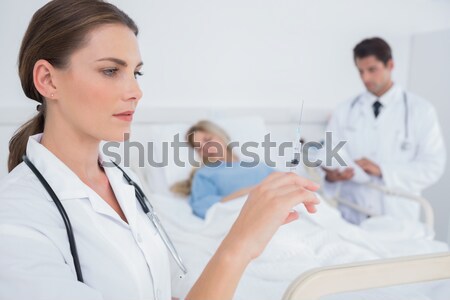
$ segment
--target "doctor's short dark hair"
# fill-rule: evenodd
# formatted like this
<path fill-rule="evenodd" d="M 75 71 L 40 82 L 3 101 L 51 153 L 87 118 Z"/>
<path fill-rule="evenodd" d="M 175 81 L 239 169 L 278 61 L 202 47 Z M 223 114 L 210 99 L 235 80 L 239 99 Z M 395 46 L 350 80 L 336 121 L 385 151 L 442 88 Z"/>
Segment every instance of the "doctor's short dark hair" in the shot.
<path fill-rule="evenodd" d="M 388 43 L 384 40 L 378 37 L 371 38 L 365 39 L 356 45 L 353 50 L 354 58 L 355 63 L 357 58 L 361 59 L 372 55 L 376 57 L 376 59 L 382 62 L 386 65 L 389 60 L 392 59 L 392 52 L 390 47 Z"/>

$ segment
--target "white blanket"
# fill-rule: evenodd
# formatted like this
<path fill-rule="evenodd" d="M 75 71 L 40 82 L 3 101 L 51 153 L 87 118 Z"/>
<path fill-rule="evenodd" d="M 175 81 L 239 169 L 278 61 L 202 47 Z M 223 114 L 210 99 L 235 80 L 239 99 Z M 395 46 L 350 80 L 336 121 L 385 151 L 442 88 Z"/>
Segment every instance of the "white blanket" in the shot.
<path fill-rule="evenodd" d="M 432 236 L 428 236 L 422 224 L 399 222 L 388 217 L 379 217 L 370 219 L 358 227 L 343 220 L 338 211 L 322 201 L 316 214 L 308 214 L 302 206 L 297 207 L 301 219 L 281 227 L 262 254 L 249 265 L 244 274 L 236 292 L 235 299 L 280 299 L 290 283 L 302 273 L 313 268 L 339 264 L 393 257 L 447 251 L 447 245 L 432 240 Z M 152 195 L 150 198 L 163 223 L 184 260 L 190 273 L 183 280 L 173 280 L 173 296 L 184 297 L 201 272 L 236 219 L 246 198 L 244 197 L 228 202 L 215 204 L 208 212 L 205 221 L 195 217 L 185 200 L 168 196 Z"/>

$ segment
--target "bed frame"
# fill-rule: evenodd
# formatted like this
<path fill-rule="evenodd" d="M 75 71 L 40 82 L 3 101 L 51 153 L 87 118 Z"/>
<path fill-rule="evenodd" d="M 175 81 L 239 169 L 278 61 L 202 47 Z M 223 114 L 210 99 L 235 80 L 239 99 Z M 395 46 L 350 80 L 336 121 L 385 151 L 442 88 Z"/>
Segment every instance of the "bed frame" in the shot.
<path fill-rule="evenodd" d="M 317 300 L 323 296 L 346 292 L 393 286 L 397 285 L 450 279 L 450 252 L 428 255 L 413 256 L 401 258 L 380 260 L 364 263 L 347 264 L 333 267 L 327 267 L 314 269 L 303 274 L 296 279 L 289 287 L 283 296 L 283 300 Z"/>
<path fill-rule="evenodd" d="M 400 258 L 379 260 L 372 262 L 349 264 L 332 267 L 319 268 L 306 272 L 297 278 L 289 287 L 283 297 L 283 300 L 315 300 L 321 297 L 338 293 L 384 287 L 445 279 L 450 279 L 450 252 L 436 254 L 411 256 Z"/>

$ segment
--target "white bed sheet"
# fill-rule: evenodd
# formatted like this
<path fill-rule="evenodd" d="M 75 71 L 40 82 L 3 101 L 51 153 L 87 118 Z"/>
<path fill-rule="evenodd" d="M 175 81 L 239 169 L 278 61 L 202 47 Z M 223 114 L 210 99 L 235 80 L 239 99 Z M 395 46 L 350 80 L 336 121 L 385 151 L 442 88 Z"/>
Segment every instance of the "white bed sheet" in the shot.
<path fill-rule="evenodd" d="M 377 259 L 448 251 L 447 245 L 433 240 L 422 225 L 417 223 L 400 223 L 388 217 L 380 217 L 369 219 L 361 228 L 343 221 L 337 210 L 322 202 L 318 207 L 318 214 L 308 215 L 302 206 L 297 207 L 301 214 L 299 220 L 281 227 L 260 257 L 253 261 L 246 270 L 235 294 L 235 299 L 280 299 L 291 282 L 300 274 L 312 268 Z M 186 199 L 164 195 L 152 194 L 149 198 L 186 264 L 189 274 L 182 279 L 173 281 L 172 291 L 174 296 L 184 297 L 200 274 L 237 217 L 246 197 L 242 197 L 233 201 L 215 204 L 208 212 L 205 220 L 201 220 L 193 215 Z M 361 299 L 360 293 L 353 299 Z M 412 289 L 408 289 L 409 294 L 414 293 Z M 436 299 L 419 297 L 416 299 Z"/>

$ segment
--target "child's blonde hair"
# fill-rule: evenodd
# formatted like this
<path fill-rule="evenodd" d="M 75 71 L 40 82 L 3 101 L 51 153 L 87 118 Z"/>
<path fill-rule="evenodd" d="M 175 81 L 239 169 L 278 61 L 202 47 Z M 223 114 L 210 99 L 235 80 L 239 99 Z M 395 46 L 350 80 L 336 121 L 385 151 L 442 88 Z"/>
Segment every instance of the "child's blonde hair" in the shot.
<path fill-rule="evenodd" d="M 223 128 L 212 122 L 207 120 L 201 120 L 189 128 L 185 136 L 187 141 L 192 148 L 194 148 L 197 146 L 194 142 L 194 133 L 199 131 L 211 134 L 216 136 L 226 144 L 227 157 L 233 157 L 232 149 L 229 145 L 231 141 L 229 136 Z M 191 172 L 188 179 L 173 184 L 170 190 L 175 193 L 180 195 L 187 196 L 191 194 L 192 182 L 195 174 L 198 168 L 194 168 Z M 208 162 L 205 156 L 202 162 L 205 166 Z"/>

